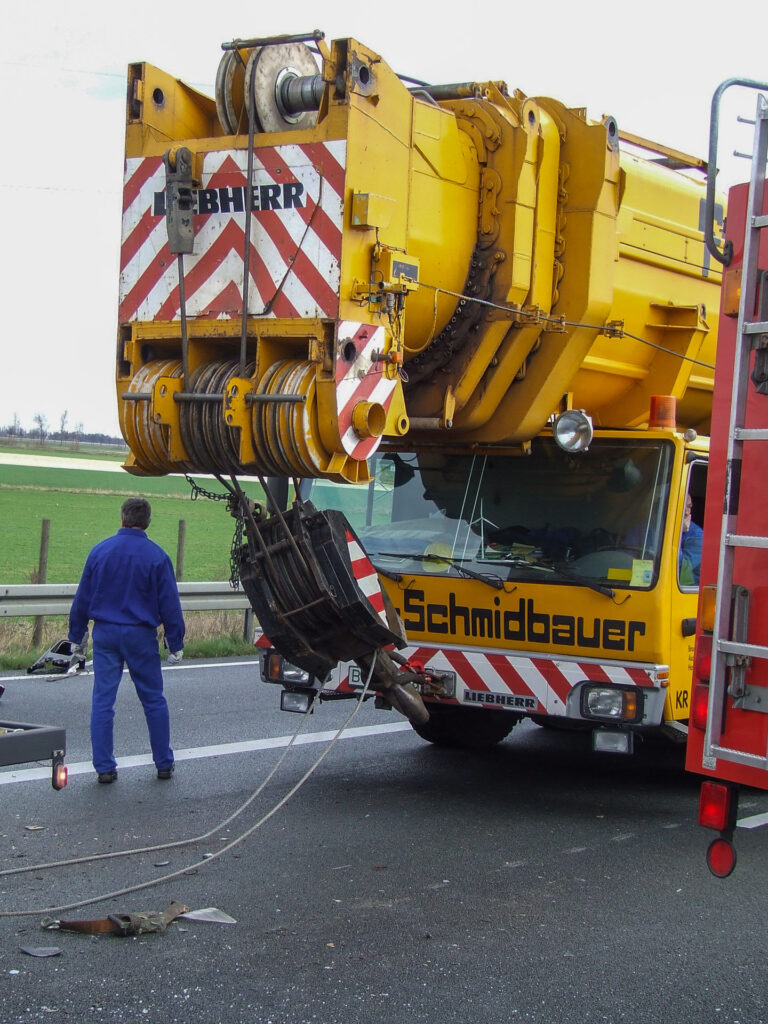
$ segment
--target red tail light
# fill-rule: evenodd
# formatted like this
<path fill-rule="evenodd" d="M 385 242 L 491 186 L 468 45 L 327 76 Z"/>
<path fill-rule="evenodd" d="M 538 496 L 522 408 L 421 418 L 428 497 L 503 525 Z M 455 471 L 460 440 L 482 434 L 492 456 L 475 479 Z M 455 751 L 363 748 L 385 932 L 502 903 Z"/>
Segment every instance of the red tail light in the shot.
<path fill-rule="evenodd" d="M 721 831 L 726 831 L 733 827 L 733 814 L 734 808 L 732 799 L 734 792 L 732 786 L 714 781 L 704 781 L 701 787 L 699 809 L 699 825 Z"/>
<path fill-rule="evenodd" d="M 699 682 L 694 685 L 692 693 L 691 704 L 690 724 L 694 727 L 702 731 L 706 728 L 708 708 L 709 688 L 708 684 Z"/>
<path fill-rule="evenodd" d="M 697 638 L 694 662 L 694 679 L 704 682 L 708 682 L 710 677 L 712 658 L 712 636 L 708 634 L 699 634 Z"/>

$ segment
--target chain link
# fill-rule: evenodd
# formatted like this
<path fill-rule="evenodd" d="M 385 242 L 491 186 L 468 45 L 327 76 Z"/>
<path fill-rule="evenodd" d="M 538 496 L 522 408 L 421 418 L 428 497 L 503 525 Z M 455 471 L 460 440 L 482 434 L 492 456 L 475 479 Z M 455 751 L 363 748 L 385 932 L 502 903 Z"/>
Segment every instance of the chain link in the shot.
<path fill-rule="evenodd" d="M 233 590 L 239 590 L 240 586 L 240 575 L 239 552 L 243 545 L 243 538 L 245 523 L 245 516 L 241 504 L 239 503 L 238 511 L 235 517 L 235 529 L 230 550 L 230 576 L 229 580 L 230 586 Z"/>
<path fill-rule="evenodd" d="M 240 589 L 240 582 L 239 551 L 243 544 L 243 540 L 245 524 L 245 513 L 242 500 L 237 494 L 230 492 L 223 493 L 212 492 L 196 483 L 189 475 L 185 473 L 185 478 L 192 490 L 191 500 L 196 500 L 201 497 L 216 501 L 227 501 L 230 513 L 235 520 L 235 528 L 230 548 L 229 559 L 230 574 L 229 583 L 231 588 L 236 591 Z"/>
<path fill-rule="evenodd" d="M 195 482 L 188 474 L 185 474 L 185 478 L 192 490 L 191 500 L 197 500 L 200 496 L 213 500 L 229 500 L 231 493 L 216 493 L 209 491 Z"/>

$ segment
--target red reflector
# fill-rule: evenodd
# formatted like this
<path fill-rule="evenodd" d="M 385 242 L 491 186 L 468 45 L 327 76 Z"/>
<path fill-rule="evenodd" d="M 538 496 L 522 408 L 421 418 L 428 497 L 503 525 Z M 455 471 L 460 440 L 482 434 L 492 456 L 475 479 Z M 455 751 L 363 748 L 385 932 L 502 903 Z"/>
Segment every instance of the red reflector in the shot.
<path fill-rule="evenodd" d="M 727 785 L 711 781 L 704 781 L 701 787 L 699 809 L 699 824 L 706 827 L 722 831 L 728 829 L 731 804 L 732 789 Z"/>
<path fill-rule="evenodd" d="M 706 726 L 708 708 L 709 686 L 703 683 L 696 683 L 693 689 L 691 701 L 691 712 L 690 719 L 691 725 L 698 729 L 703 731 Z"/>
<path fill-rule="evenodd" d="M 711 872 L 719 878 L 724 878 L 731 874 L 736 864 L 736 851 L 728 840 L 721 838 L 717 838 L 709 845 L 706 856 L 707 864 Z"/>

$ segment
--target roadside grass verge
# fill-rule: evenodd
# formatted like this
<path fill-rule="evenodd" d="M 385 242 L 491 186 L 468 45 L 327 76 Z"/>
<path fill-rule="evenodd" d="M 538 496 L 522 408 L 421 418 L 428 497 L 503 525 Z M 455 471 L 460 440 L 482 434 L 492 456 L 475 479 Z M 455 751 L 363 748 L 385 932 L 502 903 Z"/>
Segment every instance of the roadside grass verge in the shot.
<path fill-rule="evenodd" d="M 227 610 L 223 611 L 196 611 L 184 613 L 187 629 L 184 651 L 185 658 L 207 658 L 241 656 L 256 656 L 252 641 L 243 640 L 244 612 Z M 45 619 L 41 646 L 33 648 L 31 643 L 34 623 L 34 618 L 17 618 L 0 620 L 0 670 L 26 670 L 36 659 L 57 642 L 67 637 L 68 621 L 66 616 L 49 616 Z M 89 643 L 88 658 L 93 657 Z"/>

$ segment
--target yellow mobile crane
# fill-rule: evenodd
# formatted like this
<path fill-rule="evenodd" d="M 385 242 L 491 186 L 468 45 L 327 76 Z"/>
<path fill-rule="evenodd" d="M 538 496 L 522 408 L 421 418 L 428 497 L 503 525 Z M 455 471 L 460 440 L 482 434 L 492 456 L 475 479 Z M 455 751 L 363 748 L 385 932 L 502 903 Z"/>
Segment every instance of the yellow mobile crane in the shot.
<path fill-rule="evenodd" d="M 284 684 L 285 706 L 305 710 L 315 696 L 352 695 L 365 683 L 433 743 L 479 745 L 499 741 L 523 715 L 589 723 L 599 749 L 628 751 L 637 730 L 657 727 L 685 736 L 699 572 L 683 522 L 687 501 L 700 523 L 706 460 L 720 267 L 711 264 L 702 233 L 708 220 L 722 225 L 723 208 L 705 202 L 704 162 L 621 132 L 612 116 L 595 121 L 553 99 L 511 92 L 503 80 L 433 85 L 398 76 L 374 51 L 351 38 L 331 42 L 316 33 L 226 42 L 212 99 L 146 63 L 129 67 L 117 378 L 121 426 L 131 452 L 125 468 L 136 474 L 213 472 L 226 486 L 239 527 L 238 572 L 265 632 L 264 677 Z M 247 501 L 237 481 L 240 475 L 260 476 L 269 495 L 264 509 Z M 294 481 L 295 501 L 287 508 L 288 479 Z"/>

